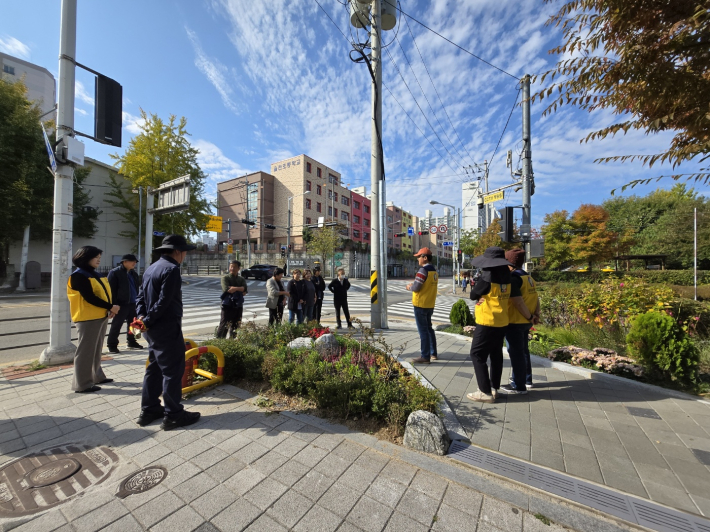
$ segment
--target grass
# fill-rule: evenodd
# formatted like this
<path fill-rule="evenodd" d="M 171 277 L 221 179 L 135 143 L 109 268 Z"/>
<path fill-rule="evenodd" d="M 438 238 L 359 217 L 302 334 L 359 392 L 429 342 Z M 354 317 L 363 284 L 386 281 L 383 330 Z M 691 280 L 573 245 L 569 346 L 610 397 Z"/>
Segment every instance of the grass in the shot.
<path fill-rule="evenodd" d="M 41 370 L 46 368 L 47 366 L 40 363 L 39 360 L 33 360 L 27 367 L 27 371 L 31 372 Z"/>
<path fill-rule="evenodd" d="M 549 518 L 548 518 L 542 514 L 538 513 L 534 514 L 534 517 L 541 521 L 544 525 L 549 526 L 550 526 L 551 522 Z"/>

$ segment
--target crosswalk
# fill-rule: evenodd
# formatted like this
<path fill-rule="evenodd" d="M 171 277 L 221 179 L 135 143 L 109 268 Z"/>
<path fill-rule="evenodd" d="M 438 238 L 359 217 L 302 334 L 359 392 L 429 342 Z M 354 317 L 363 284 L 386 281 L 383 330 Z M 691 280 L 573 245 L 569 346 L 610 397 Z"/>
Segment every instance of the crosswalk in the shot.
<path fill-rule="evenodd" d="M 219 290 L 207 289 L 203 287 L 197 287 L 191 288 L 183 287 L 184 314 L 182 324 L 185 331 L 215 327 L 219 324 L 221 311 L 220 307 Z M 370 299 L 369 288 L 361 285 L 353 285 L 348 297 L 349 308 L 352 319 L 358 318 L 363 321 L 370 321 Z M 243 320 L 247 321 L 268 319 L 269 313 L 265 305 L 265 295 L 253 295 L 249 293 L 245 296 Z M 438 323 L 448 323 L 451 307 L 459 299 L 451 296 L 438 296 L 436 306 L 431 320 Z M 388 305 L 388 315 L 392 317 L 413 318 L 412 302 L 408 300 Z M 329 322 L 335 319 L 333 296 L 330 292 L 326 292 L 323 304 L 322 321 Z M 404 282 L 400 287 L 391 281 L 388 287 L 388 292 L 406 291 Z M 473 313 L 474 307 L 474 302 L 465 300 Z M 247 285 L 254 286 L 264 282 L 250 281 Z"/>

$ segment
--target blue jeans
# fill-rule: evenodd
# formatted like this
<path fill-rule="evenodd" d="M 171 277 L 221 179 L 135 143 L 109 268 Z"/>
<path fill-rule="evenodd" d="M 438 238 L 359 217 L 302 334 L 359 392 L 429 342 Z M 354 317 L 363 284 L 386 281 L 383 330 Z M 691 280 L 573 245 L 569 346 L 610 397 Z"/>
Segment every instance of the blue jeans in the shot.
<path fill-rule="evenodd" d="M 520 338 L 520 347 L 516 347 L 521 353 L 525 368 L 525 385 L 532 385 L 532 372 L 529 348 L 529 332 L 532 326 L 531 324 L 510 324 L 507 329 L 514 328 Z M 516 388 L 515 367 L 519 367 L 521 371 L 523 367 L 522 362 L 518 364 L 512 364 L 510 383 Z M 510 342 L 508 342 L 509 346 L 509 353 L 510 351 Z M 508 338 L 508 334 L 506 332 L 506 339 Z"/>
<path fill-rule="evenodd" d="M 294 319 L 294 316 L 297 320 L 297 324 L 302 324 L 304 320 L 303 309 L 299 309 L 297 310 L 289 310 L 289 323 L 293 323 Z"/>
<path fill-rule="evenodd" d="M 438 356 L 436 339 L 434 330 L 432 326 L 432 317 L 434 309 L 432 308 L 423 308 L 414 306 L 414 315 L 421 343 L 421 357 L 428 360 L 432 356 Z"/>

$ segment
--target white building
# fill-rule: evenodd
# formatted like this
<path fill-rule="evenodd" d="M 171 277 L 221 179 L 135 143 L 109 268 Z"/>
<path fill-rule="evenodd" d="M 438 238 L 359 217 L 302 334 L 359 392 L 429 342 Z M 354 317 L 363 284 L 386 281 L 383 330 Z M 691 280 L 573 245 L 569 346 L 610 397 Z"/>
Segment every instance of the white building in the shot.
<path fill-rule="evenodd" d="M 54 76 L 46 69 L 42 67 L 0 52 L 0 74 L 3 80 L 14 82 L 24 78 L 24 82 L 28 90 L 27 96 L 30 101 L 36 101 L 39 105 L 43 113 L 47 113 L 53 109 L 56 101 L 56 85 Z"/>
<path fill-rule="evenodd" d="M 468 231 L 480 229 L 483 211 L 479 209 L 477 202 L 480 182 L 476 181 L 462 184 L 462 231 Z"/>

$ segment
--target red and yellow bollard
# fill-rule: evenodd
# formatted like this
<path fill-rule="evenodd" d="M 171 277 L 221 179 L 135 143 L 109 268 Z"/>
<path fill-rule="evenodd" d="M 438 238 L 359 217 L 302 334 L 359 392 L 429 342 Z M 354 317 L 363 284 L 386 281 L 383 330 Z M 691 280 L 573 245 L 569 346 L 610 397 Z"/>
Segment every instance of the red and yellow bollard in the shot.
<path fill-rule="evenodd" d="M 189 339 L 185 339 L 186 354 L 185 354 L 186 366 L 182 381 L 182 393 L 184 394 L 209 386 L 222 383 L 225 380 L 223 375 L 225 362 L 224 356 L 219 348 L 212 346 L 208 346 L 198 347 L 196 343 Z M 200 355 L 210 353 L 214 354 L 217 360 L 217 374 L 212 373 L 198 368 Z M 195 384 L 193 384 L 194 375 L 198 375 L 208 379 Z M 146 361 L 147 367 L 150 361 Z"/>

